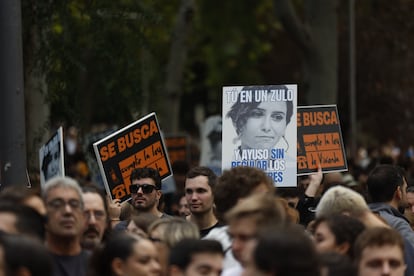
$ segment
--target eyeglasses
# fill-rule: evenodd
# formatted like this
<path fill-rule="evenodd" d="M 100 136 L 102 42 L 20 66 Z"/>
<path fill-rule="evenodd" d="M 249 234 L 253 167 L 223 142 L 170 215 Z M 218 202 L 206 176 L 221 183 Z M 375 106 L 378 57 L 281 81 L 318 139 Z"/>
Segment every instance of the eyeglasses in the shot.
<path fill-rule="evenodd" d="M 48 202 L 47 201 L 47 206 L 55 210 L 60 210 L 66 207 L 66 205 L 69 205 L 72 210 L 79 210 L 81 207 L 81 202 L 79 201 L 80 200 L 72 199 L 67 202 L 62 199 L 58 199 L 60 198 L 52 200 Z"/>
<path fill-rule="evenodd" d="M 130 192 L 135 194 L 136 192 L 137 194 L 140 188 L 142 189 L 142 193 L 147 194 L 153 193 L 154 189 L 158 189 L 153 185 L 149 184 L 140 184 L 142 185 L 137 184 L 135 185 L 131 185 L 130 188 Z"/>
<path fill-rule="evenodd" d="M 92 216 L 93 215 L 96 221 L 100 221 L 104 220 L 105 216 L 105 212 L 100 210 L 85 210 L 84 213 L 86 220 L 90 220 Z"/>

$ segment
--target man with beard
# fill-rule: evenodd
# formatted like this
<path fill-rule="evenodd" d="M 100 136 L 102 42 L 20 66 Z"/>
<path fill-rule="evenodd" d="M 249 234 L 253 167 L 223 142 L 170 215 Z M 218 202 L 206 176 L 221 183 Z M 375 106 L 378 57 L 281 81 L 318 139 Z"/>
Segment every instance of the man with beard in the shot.
<path fill-rule="evenodd" d="M 406 197 L 407 183 L 403 169 L 397 166 L 385 164 L 383 165 L 379 165 L 372 170 L 368 176 L 367 183 L 368 193 L 371 199 L 371 203 L 369 205 L 371 211 L 380 215 L 388 224 L 399 232 L 414 248 L 414 233 L 408 221 L 398 209 L 403 209 L 408 206 Z"/>
<path fill-rule="evenodd" d="M 200 231 L 200 237 L 203 238 L 213 229 L 222 225 L 215 216 L 214 211 L 214 202 L 213 189 L 217 181 L 217 177 L 212 170 L 206 167 L 194 167 L 186 174 L 185 189 L 185 193 L 191 214 L 188 219 L 197 225 Z"/>
<path fill-rule="evenodd" d="M 162 188 L 161 178 L 159 174 L 158 170 L 151 168 L 148 167 L 144 168 L 138 168 L 133 171 L 130 176 L 130 184 L 131 199 L 130 203 L 133 207 L 133 215 L 145 214 L 145 213 L 154 215 L 159 218 L 166 218 L 170 216 L 158 210 L 158 206 L 162 195 L 161 186 Z M 116 232 L 125 231 L 130 220 L 123 220 L 118 223 L 113 229 Z"/>
<path fill-rule="evenodd" d="M 107 229 L 109 229 L 108 224 L 108 219 L 106 202 L 105 197 L 101 191 L 95 186 L 90 185 L 82 187 L 82 195 L 84 203 L 85 225 L 85 230 L 84 230 L 81 242 L 82 248 L 93 251 L 102 241 Z"/>
<path fill-rule="evenodd" d="M 158 206 L 160 199 L 162 195 L 161 188 L 161 178 L 159 174 L 158 170 L 151 168 L 148 167 L 144 168 L 140 168 L 136 169 L 131 173 L 130 178 L 131 184 L 130 188 L 131 194 L 131 203 L 138 214 L 145 213 L 150 213 L 161 218 L 169 216 L 158 210 Z"/>
<path fill-rule="evenodd" d="M 53 276 L 85 276 L 87 268 L 89 254 L 81 248 L 80 242 L 84 227 L 84 206 L 81 189 L 75 180 L 67 177 L 55 177 L 48 181 L 43 188 L 42 197 L 46 205 L 47 216 L 48 218 L 46 225 L 46 246 L 52 256 L 54 269 Z"/>

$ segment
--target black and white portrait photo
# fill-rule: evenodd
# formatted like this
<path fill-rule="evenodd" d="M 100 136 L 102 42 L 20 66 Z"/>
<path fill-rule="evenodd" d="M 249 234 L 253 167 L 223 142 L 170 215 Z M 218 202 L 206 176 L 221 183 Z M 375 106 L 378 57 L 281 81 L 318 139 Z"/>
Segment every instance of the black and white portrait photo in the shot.
<path fill-rule="evenodd" d="M 223 156 L 222 165 L 223 169 L 239 166 L 248 166 L 261 168 L 271 176 L 277 186 L 296 186 L 296 124 L 297 90 L 296 85 L 269 85 L 267 86 L 240 86 L 223 88 Z"/>

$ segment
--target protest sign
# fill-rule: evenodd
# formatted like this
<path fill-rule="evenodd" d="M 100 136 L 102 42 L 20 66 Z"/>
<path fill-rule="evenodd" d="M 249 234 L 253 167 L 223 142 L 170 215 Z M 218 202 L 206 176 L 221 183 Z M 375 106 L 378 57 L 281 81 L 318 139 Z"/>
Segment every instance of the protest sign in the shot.
<path fill-rule="evenodd" d="M 40 177 L 40 182 L 42 187 L 50 178 L 58 176 L 65 176 L 64 167 L 64 159 L 63 136 L 63 128 L 59 126 L 59 128 L 52 136 L 39 150 Z"/>
<path fill-rule="evenodd" d="M 183 135 L 166 135 L 165 138 L 165 143 L 167 148 L 169 159 L 171 163 L 172 164 L 177 161 L 184 161 L 189 163 L 190 161 L 190 153 L 188 137 L 186 135 L 182 134 Z"/>
<path fill-rule="evenodd" d="M 93 145 L 96 142 L 110 135 L 119 129 L 117 126 L 112 126 L 108 127 L 104 127 L 103 129 L 97 129 L 92 132 L 85 135 L 82 140 L 83 142 L 82 147 L 83 145 L 83 150 L 88 167 L 90 175 L 92 181 L 98 185 L 99 187 L 104 188 L 104 183 L 97 161 L 96 163 L 96 158 Z"/>
<path fill-rule="evenodd" d="M 172 175 L 172 171 L 158 122 L 154 112 L 146 116 L 101 140 L 93 144 L 100 169 L 104 179 L 105 188 L 112 199 L 120 199 L 122 202 L 130 199 L 130 181 L 129 177 L 132 171 L 136 168 L 150 167 L 158 170 L 162 180 Z"/>
<path fill-rule="evenodd" d="M 338 113 L 336 105 L 320 105 L 318 106 L 308 106 L 298 107 L 297 121 L 298 131 L 297 151 L 298 157 L 298 175 L 306 175 L 317 171 L 319 163 L 323 172 L 347 171 L 347 166 L 345 150 L 343 141 Z"/>
<path fill-rule="evenodd" d="M 200 166 L 205 166 L 213 170 L 216 175 L 221 175 L 222 141 L 222 117 L 219 115 L 214 115 L 207 118 L 202 125 L 200 138 L 201 142 L 201 149 Z"/>
<path fill-rule="evenodd" d="M 228 169 L 239 166 L 248 166 L 262 169 L 273 180 L 275 185 L 279 187 L 296 186 L 297 167 L 296 156 L 297 129 L 296 124 L 297 90 L 297 85 L 269 85 L 267 86 L 239 86 L 223 87 L 222 142 L 222 170 Z"/>
<path fill-rule="evenodd" d="M 179 162 L 184 162 L 188 164 L 190 163 L 190 153 L 189 138 L 184 134 L 171 134 L 169 135 L 165 135 L 164 140 L 166 145 L 169 159 L 173 169 L 174 167 L 174 163 Z M 176 187 L 175 178 L 171 177 L 162 181 L 162 193 L 168 197 L 166 194 L 170 193 L 174 193 L 176 191 Z"/>

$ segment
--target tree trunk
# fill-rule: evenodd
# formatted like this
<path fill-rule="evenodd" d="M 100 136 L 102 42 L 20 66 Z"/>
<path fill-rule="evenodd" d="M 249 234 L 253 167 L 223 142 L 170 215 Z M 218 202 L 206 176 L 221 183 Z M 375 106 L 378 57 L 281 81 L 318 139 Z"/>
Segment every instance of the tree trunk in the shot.
<path fill-rule="evenodd" d="M 26 64 L 25 69 L 25 79 L 26 117 L 27 131 L 26 135 L 27 147 L 28 167 L 31 172 L 39 172 L 39 165 L 38 152 L 40 147 L 46 142 L 50 135 L 49 130 L 49 116 L 50 114 L 49 105 L 46 101 L 45 96 L 47 93 L 47 86 L 44 75 L 40 68 L 39 64 L 35 60 L 36 53 L 39 48 L 39 38 L 35 28 L 33 25 L 30 30 L 30 35 L 29 46 L 26 46 L 25 57 Z"/>
<path fill-rule="evenodd" d="M 182 0 L 179 12 L 173 34 L 172 42 L 166 76 L 166 92 L 167 98 L 165 102 L 166 104 L 163 115 L 163 127 L 166 132 L 173 133 L 177 133 L 179 130 L 179 120 L 180 102 L 182 91 L 183 74 L 187 59 L 188 43 L 191 34 L 193 23 L 193 19 L 195 11 L 195 0 Z"/>
<path fill-rule="evenodd" d="M 304 72 L 303 72 L 307 104 L 335 104 L 337 100 L 337 46 L 337 10 L 338 0 L 328 1 L 320 0 L 304 1 L 304 7 L 306 23 L 302 23 L 298 18 L 290 1 L 288 0 L 274 0 L 276 13 L 280 20 L 286 31 L 302 50 L 305 58 L 304 63 Z"/>

